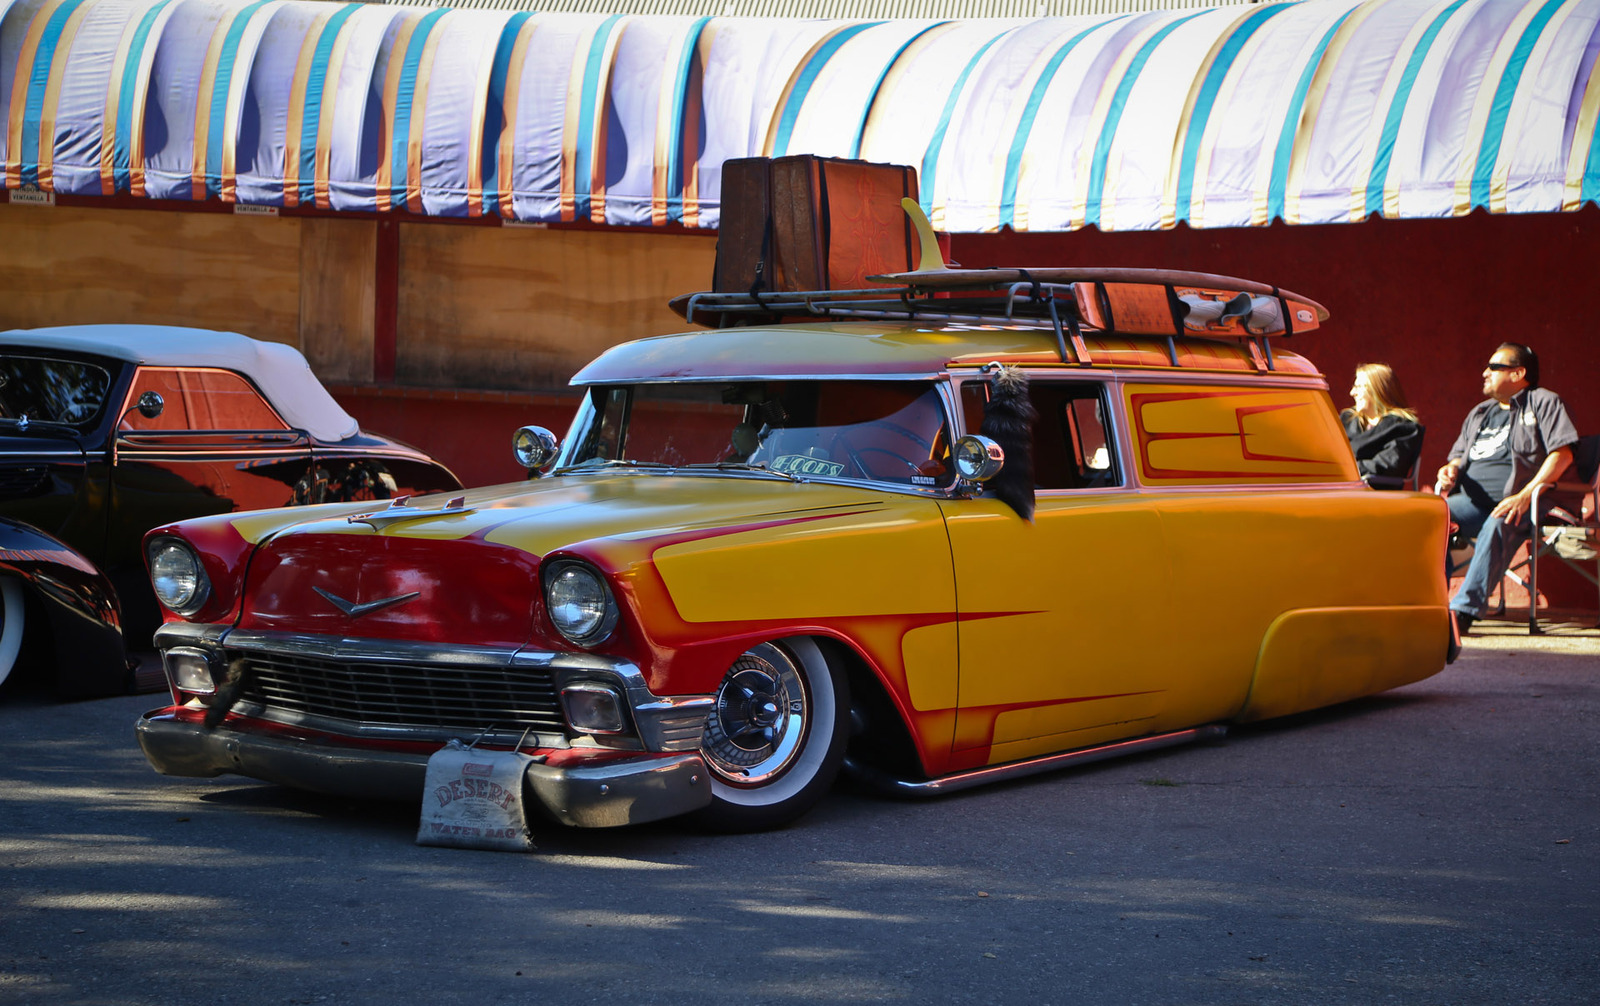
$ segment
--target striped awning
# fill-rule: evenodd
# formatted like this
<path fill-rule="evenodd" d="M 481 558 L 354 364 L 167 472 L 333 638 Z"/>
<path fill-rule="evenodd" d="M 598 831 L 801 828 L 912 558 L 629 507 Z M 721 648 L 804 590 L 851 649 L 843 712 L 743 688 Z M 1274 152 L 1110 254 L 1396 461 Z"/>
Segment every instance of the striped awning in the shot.
<path fill-rule="evenodd" d="M 808 152 L 917 166 L 924 205 L 937 226 L 951 231 L 1137 229 L 1358 221 L 1373 213 L 1394 217 L 1575 210 L 1600 194 L 1600 148 L 1596 141 L 1600 0 L 1323 0 L 1036 19 L 842 21 L 586 14 L 265 0 L 0 0 L 0 106 L 9 110 L 0 156 L 8 189 L 374 211 L 628 225 L 716 226 L 721 165 L 726 158 Z"/>

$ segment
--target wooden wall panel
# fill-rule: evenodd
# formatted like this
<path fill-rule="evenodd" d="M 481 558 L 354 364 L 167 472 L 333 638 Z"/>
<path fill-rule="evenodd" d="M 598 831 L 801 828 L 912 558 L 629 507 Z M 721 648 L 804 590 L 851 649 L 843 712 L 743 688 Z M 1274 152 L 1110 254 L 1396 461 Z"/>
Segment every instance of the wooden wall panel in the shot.
<path fill-rule="evenodd" d="M 563 387 L 575 371 L 607 347 L 636 338 L 682 330 L 686 324 L 665 306 L 673 295 L 710 288 L 716 235 L 404 224 L 401 231 L 396 382 L 402 385 L 494 389 L 545 389 Z"/>
<path fill-rule="evenodd" d="M 0 203 L 0 328 L 36 327 L 66 324 L 132 322 L 229 330 L 299 346 L 300 221 L 266 216 L 18 205 Z"/>
<path fill-rule="evenodd" d="M 373 378 L 374 300 L 377 225 L 375 219 L 301 218 L 299 326 L 300 346 L 313 370 L 326 381 L 370 382 Z"/>

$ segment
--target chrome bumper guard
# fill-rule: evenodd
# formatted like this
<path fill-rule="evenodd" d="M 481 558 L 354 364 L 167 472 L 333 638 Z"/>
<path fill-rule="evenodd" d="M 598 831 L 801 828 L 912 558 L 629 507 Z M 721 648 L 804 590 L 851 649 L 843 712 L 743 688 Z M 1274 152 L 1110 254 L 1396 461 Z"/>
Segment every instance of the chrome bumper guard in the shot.
<path fill-rule="evenodd" d="M 215 729 L 174 717 L 167 708 L 145 714 L 136 725 L 137 738 L 148 761 L 161 774 L 189 777 L 211 777 L 232 773 L 291 787 L 349 797 L 421 801 L 428 754 L 344 747 L 239 730 L 225 724 Z M 636 753 L 578 765 L 532 764 L 524 783 L 554 820 L 576 827 L 605 827 L 643 823 L 691 812 L 711 802 L 711 790 L 704 762 L 697 752 Z"/>
<path fill-rule="evenodd" d="M 617 690 L 627 705 L 640 749 L 618 758 L 615 748 L 598 748 L 591 764 L 575 763 L 565 736 L 528 736 L 531 746 L 564 749 L 562 766 L 534 763 L 525 778 L 539 805 L 565 825 L 604 827 L 656 820 L 698 809 L 712 800 L 707 772 L 698 751 L 705 720 L 714 700 L 709 696 L 657 696 L 650 692 L 639 669 L 629 662 L 594 654 L 409 644 L 375 640 L 242 631 L 224 626 L 169 622 L 157 631 L 154 643 L 163 652 L 181 646 L 205 653 L 219 681 L 226 664 L 224 649 L 247 652 L 290 652 L 357 661 L 397 658 L 444 664 L 464 662 L 548 673 L 558 689 L 575 681 L 597 681 Z M 212 730 L 165 709 L 146 714 L 137 725 L 137 736 L 148 760 L 162 774 L 197 777 L 234 773 L 298 788 L 346 796 L 409 800 L 421 798 L 428 755 L 376 747 L 371 741 L 445 741 L 437 728 L 411 729 L 262 712 L 262 719 L 282 726 L 309 728 L 332 739 L 307 740 L 250 728 L 236 719 Z M 516 734 L 483 736 L 493 748 L 517 744 Z"/>

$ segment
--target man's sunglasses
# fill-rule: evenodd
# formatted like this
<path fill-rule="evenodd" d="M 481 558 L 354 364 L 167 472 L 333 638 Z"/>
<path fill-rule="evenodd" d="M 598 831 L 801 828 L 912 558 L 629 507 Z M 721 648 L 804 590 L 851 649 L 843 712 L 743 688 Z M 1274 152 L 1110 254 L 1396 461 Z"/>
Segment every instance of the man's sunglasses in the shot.
<path fill-rule="evenodd" d="M 1519 369 L 1519 365 L 1508 363 L 1490 362 L 1486 365 L 1486 369 L 1494 371 L 1506 371 L 1514 369 Z"/>

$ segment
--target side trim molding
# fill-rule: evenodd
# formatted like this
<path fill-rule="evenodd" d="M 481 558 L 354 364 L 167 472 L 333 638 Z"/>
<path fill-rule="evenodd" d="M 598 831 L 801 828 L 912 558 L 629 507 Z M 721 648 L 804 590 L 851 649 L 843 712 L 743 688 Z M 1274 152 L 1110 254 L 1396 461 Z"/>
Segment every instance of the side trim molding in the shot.
<path fill-rule="evenodd" d="M 1229 729 L 1224 725 L 1212 724 L 1195 728 L 1139 738 L 1000 765 L 990 766 L 929 780 L 900 779 L 847 758 L 844 767 L 853 777 L 881 794 L 917 798 L 930 798 L 1002 781 L 1025 777 L 1068 767 L 1192 742 L 1223 738 Z"/>

